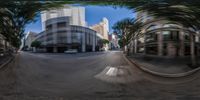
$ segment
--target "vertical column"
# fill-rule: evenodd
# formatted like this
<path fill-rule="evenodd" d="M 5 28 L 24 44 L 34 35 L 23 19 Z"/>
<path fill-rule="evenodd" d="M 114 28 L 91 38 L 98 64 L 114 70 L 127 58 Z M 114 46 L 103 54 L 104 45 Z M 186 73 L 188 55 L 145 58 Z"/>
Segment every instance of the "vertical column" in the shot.
<path fill-rule="evenodd" d="M 134 53 L 137 53 L 137 37 L 134 41 Z"/>
<path fill-rule="evenodd" d="M 92 34 L 93 41 L 91 42 L 93 42 L 92 45 L 92 51 L 95 52 L 95 43 L 96 45 L 95 40 L 96 34 Z"/>
<path fill-rule="evenodd" d="M 184 56 L 184 50 L 185 52 L 184 48 L 185 50 L 184 45 L 184 31 L 180 31 L 179 36 L 180 43 L 179 46 L 178 50 L 179 48 L 178 52 L 179 50 L 179 56 Z"/>
<path fill-rule="evenodd" d="M 72 34 L 74 34 L 70 31 L 75 29 L 71 28 L 73 27 L 71 26 L 70 25 L 68 29 L 70 30 L 67 32 L 67 43 L 70 44 L 72 43 Z"/>
<path fill-rule="evenodd" d="M 3 39 L 3 45 L 4 47 L 2 48 L 6 49 L 6 41 L 7 40 Z"/>
<path fill-rule="evenodd" d="M 53 35 L 53 52 L 56 53 L 57 51 L 57 24 L 54 24 L 52 25 L 53 29 L 52 28 Z"/>
<path fill-rule="evenodd" d="M 46 48 L 45 46 L 47 46 L 47 32 L 45 29 L 44 34 L 44 39 L 43 37 L 44 41 L 44 50 L 46 51 L 43 52 L 47 52 L 47 47 Z"/>
<path fill-rule="evenodd" d="M 162 32 L 158 31 L 160 32 L 157 32 L 158 38 L 158 55 L 161 56 L 163 55 L 163 37 Z"/>
<path fill-rule="evenodd" d="M 82 33 L 82 52 L 85 52 L 86 50 L 86 46 L 85 37 L 86 33 Z"/>

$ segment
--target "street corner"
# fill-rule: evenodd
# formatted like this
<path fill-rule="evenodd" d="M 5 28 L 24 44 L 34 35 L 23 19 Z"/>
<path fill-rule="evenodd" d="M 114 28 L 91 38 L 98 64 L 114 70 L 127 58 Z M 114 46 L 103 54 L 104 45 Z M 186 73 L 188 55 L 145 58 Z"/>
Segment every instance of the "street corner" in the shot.
<path fill-rule="evenodd" d="M 109 83 L 120 83 L 125 84 L 133 82 L 138 80 L 138 78 L 133 76 L 135 75 L 134 74 L 130 68 L 131 67 L 126 65 L 124 66 L 107 66 L 103 71 L 96 75 L 95 74 L 95 78 Z"/>

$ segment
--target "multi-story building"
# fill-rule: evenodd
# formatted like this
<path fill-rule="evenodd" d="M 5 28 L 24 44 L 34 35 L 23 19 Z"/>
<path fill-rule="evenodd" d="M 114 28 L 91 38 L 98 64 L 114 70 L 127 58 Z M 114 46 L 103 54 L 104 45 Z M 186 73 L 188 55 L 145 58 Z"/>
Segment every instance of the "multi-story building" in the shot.
<path fill-rule="evenodd" d="M 90 28 L 94 30 L 98 33 L 102 35 L 104 39 L 109 40 L 108 33 L 109 35 L 109 23 L 108 19 L 104 17 L 100 23 L 98 24 L 96 24 L 90 27 Z"/>
<path fill-rule="evenodd" d="M 65 5 L 63 8 L 46 11 L 43 11 L 41 15 L 42 26 L 42 30 L 44 31 L 46 30 L 46 26 L 49 26 L 47 25 L 47 21 L 50 22 L 47 20 L 55 21 L 55 22 L 57 21 L 52 19 L 56 19 L 62 17 L 66 17 L 62 19 L 67 20 L 67 23 L 70 25 L 85 26 L 86 26 L 85 17 L 85 8 L 83 7 L 74 7 L 69 5 Z"/>
<path fill-rule="evenodd" d="M 178 23 L 169 21 L 162 18 L 158 19 L 154 19 L 152 16 L 148 16 L 148 14 L 144 12 L 139 12 L 137 16 L 137 20 L 138 19 L 145 24 L 141 31 L 142 31 L 143 36 L 142 34 L 140 37 L 134 37 L 130 43 L 129 46 L 129 51 L 131 51 L 133 53 L 142 53 L 146 55 L 154 55 L 172 57 L 181 56 L 181 57 L 185 56 L 190 55 L 190 35 L 192 34 L 191 31 L 190 31 L 182 25 Z M 194 34 L 195 40 L 195 52 L 196 54 L 200 54 L 200 44 L 199 46 L 200 41 L 200 37 L 197 33 L 195 36 Z"/>
<path fill-rule="evenodd" d="M 108 37 L 109 31 L 109 23 L 108 19 L 104 17 L 100 23 L 98 24 L 96 24 L 90 27 L 93 31 L 94 30 L 99 34 L 103 36 L 103 39 L 109 40 L 109 35 Z M 108 44 L 104 44 L 103 46 L 104 50 L 108 50 L 109 49 L 109 45 Z"/>
<path fill-rule="evenodd" d="M 1 33 L 0 35 L 0 52 L 2 52 L 7 53 L 12 51 L 10 50 L 14 50 L 15 49 L 8 41 L 7 42 L 5 38 Z"/>
<path fill-rule="evenodd" d="M 85 9 L 82 7 L 75 7 L 66 5 L 64 8 L 56 9 L 54 10 L 44 11 L 41 16 L 42 20 L 42 22 L 43 32 L 39 33 L 36 38 L 36 40 L 41 42 L 42 43 L 42 47 L 48 52 L 63 52 L 69 49 L 76 49 L 80 52 L 93 51 L 97 51 L 99 50 L 101 46 L 101 42 L 99 42 L 103 36 L 102 36 L 95 31 L 91 29 L 86 27 L 85 22 Z"/>

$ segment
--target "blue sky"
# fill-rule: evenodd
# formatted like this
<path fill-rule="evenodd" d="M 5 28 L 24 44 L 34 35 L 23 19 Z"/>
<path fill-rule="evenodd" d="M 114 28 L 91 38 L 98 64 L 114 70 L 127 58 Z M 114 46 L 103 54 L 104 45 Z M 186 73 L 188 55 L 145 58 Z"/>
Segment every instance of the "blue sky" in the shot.
<path fill-rule="evenodd" d="M 103 17 L 106 17 L 109 21 L 110 32 L 112 32 L 112 28 L 113 24 L 122 19 L 127 18 L 131 18 L 135 17 L 135 14 L 133 13 L 134 12 L 125 8 L 114 8 L 110 6 L 85 6 L 86 21 L 88 24 L 89 25 L 93 25 L 99 23 Z M 40 16 L 38 16 L 35 23 L 31 23 L 26 26 L 26 28 L 25 32 L 31 31 L 36 32 L 38 33 L 42 31 L 41 21 Z"/>

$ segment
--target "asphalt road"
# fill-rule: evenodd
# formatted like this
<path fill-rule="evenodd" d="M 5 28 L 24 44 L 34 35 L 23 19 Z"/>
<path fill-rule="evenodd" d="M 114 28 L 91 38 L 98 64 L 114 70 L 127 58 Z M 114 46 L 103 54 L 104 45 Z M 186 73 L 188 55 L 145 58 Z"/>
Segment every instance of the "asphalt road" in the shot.
<path fill-rule="evenodd" d="M 165 78 L 157 76 L 152 75 L 144 72 L 134 66 L 129 64 L 123 57 L 121 52 L 117 51 L 110 51 L 112 52 L 107 52 L 85 53 L 68 55 L 64 54 L 50 54 L 32 53 L 22 52 L 16 57 L 15 61 L 8 66 L 0 70 L 0 100 L 200 100 L 200 71 L 190 76 L 185 77 L 181 78 Z"/>

